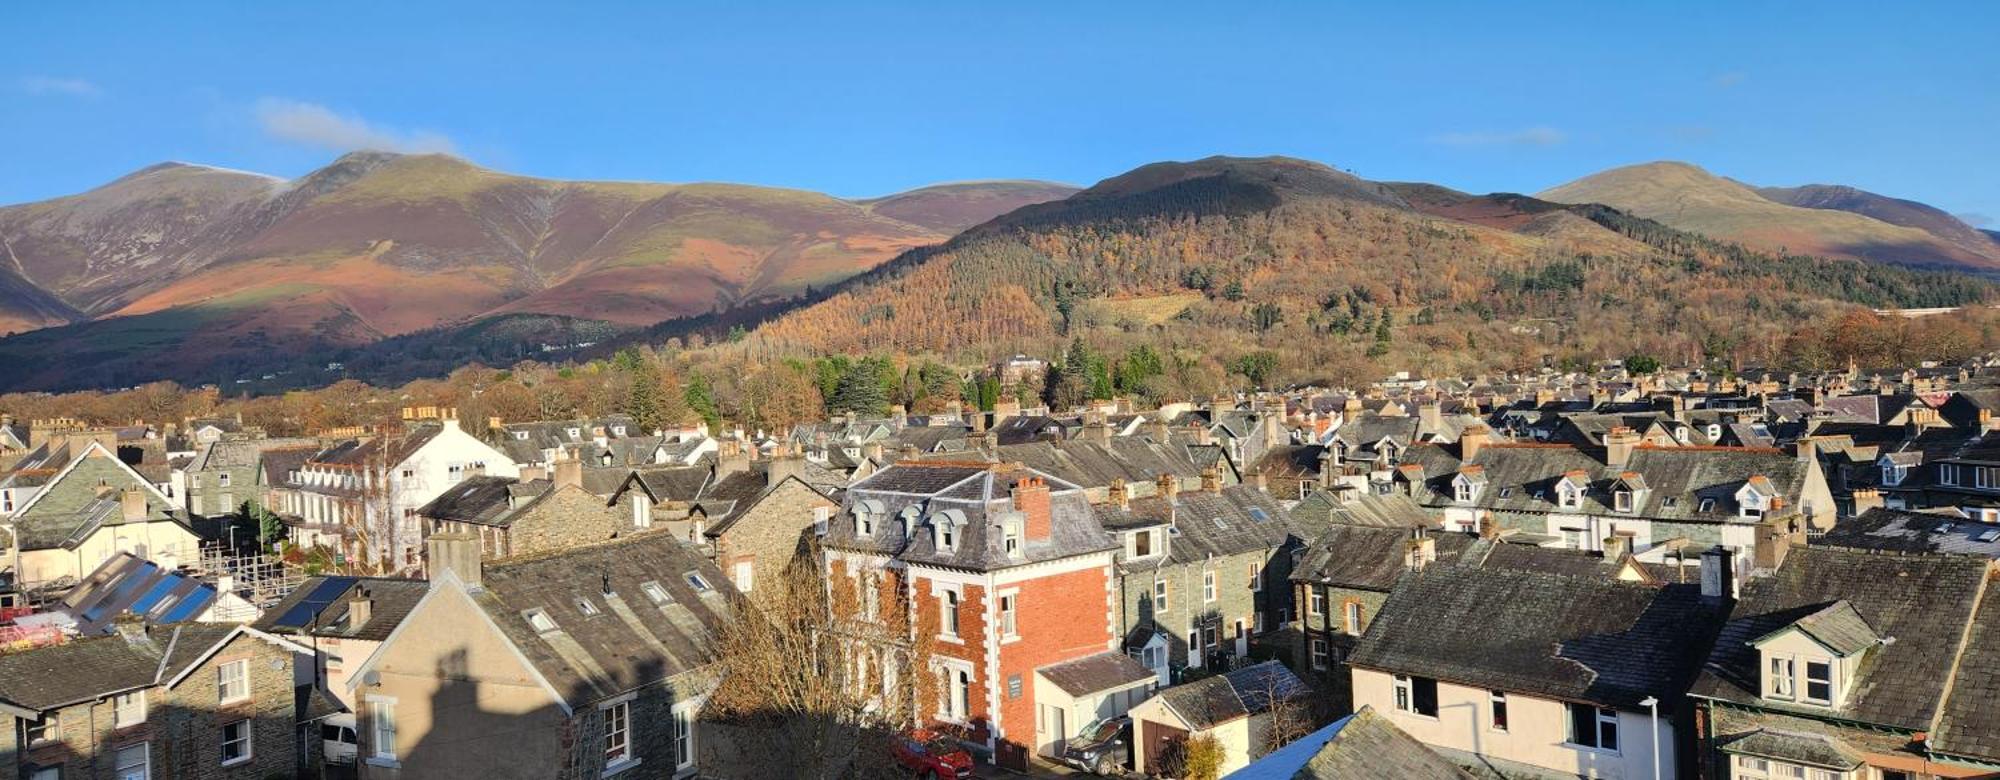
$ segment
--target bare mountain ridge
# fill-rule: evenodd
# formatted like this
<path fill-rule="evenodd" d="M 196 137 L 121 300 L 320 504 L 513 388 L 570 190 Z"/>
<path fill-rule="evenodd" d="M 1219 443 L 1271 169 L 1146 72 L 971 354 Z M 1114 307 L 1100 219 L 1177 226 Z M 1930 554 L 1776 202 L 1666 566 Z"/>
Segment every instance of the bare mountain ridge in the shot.
<path fill-rule="evenodd" d="M 2000 270 L 2000 245 L 1979 246 L 1934 220 L 1917 218 L 1928 207 L 1913 203 L 1893 208 L 1882 197 L 1847 188 L 1852 194 L 1836 194 L 1822 188 L 1760 190 L 1683 162 L 1657 162 L 1611 169 L 1539 193 L 1537 197 L 1561 203 L 1600 203 L 1677 228 L 1764 250 L 1848 258 L 1912 266 L 1949 268 L 1985 272 Z"/>

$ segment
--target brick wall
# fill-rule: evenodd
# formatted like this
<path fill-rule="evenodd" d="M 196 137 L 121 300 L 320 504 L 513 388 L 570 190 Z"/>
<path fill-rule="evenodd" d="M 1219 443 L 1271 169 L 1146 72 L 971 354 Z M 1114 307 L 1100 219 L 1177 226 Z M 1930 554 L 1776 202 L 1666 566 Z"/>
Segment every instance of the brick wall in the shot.
<path fill-rule="evenodd" d="M 839 505 L 797 481 L 786 481 L 729 525 L 716 540 L 716 559 L 726 576 L 736 579 L 735 565 L 740 561 L 748 561 L 752 570 L 753 597 L 757 584 L 775 581 L 799 551 L 801 539 L 812 532 L 816 508 L 837 510 Z"/>
<path fill-rule="evenodd" d="M 1016 590 L 1018 597 L 1016 615 L 1018 640 L 1000 640 L 1000 674 L 994 682 L 1000 698 L 1000 724 L 1008 741 L 1027 747 L 1032 753 L 1036 724 L 1033 675 L 1036 668 L 1105 651 L 1113 646 L 1111 615 L 1112 572 L 1108 557 L 1104 565 L 1000 586 L 994 597 Z M 1019 696 L 1009 695 L 1016 689 L 1012 682 L 1017 677 Z"/>

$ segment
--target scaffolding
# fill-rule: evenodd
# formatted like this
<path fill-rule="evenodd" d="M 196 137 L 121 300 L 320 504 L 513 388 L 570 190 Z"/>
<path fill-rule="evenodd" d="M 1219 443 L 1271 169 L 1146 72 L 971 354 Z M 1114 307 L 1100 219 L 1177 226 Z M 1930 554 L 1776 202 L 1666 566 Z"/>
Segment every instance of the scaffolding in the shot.
<path fill-rule="evenodd" d="M 278 554 L 263 552 L 241 554 L 222 542 L 203 543 L 196 575 L 215 584 L 218 590 L 239 594 L 260 610 L 276 604 L 303 583 L 305 573 L 300 569 L 286 565 Z"/>

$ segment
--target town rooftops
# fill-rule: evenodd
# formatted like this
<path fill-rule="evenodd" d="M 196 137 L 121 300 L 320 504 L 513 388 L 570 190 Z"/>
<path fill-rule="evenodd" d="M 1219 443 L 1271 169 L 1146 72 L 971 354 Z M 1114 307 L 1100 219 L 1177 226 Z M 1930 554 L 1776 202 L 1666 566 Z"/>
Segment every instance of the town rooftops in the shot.
<path fill-rule="evenodd" d="M 1206 730 L 1234 720 L 1269 711 L 1274 703 L 1308 695 L 1311 689 L 1279 661 L 1272 660 L 1165 689 L 1157 694 L 1172 711 L 1195 730 Z"/>
<path fill-rule="evenodd" d="M 1311 540 L 1296 564 L 1291 577 L 1294 581 L 1382 592 L 1389 592 L 1408 569 L 1408 548 L 1414 529 L 1332 524 Z M 1434 542 L 1437 558 L 1432 566 L 1452 562 L 1474 544 L 1474 539 L 1464 534 L 1429 531 L 1425 535 Z"/>
<path fill-rule="evenodd" d="M 1602 705 L 1632 707 L 1650 695 L 1667 702 L 1680 697 L 1693 677 L 1718 617 L 1718 606 L 1702 598 L 1698 586 L 1658 586 L 1503 568 L 1434 565 L 1397 585 L 1349 659 L 1354 667 L 1429 677 L 1458 684 Z"/>
<path fill-rule="evenodd" d="M 1076 697 L 1116 690 L 1156 680 L 1157 674 L 1126 654 L 1115 651 L 1107 651 L 1039 668 L 1036 672 L 1070 695 Z"/>
<path fill-rule="evenodd" d="M 1013 463 L 907 461 L 881 470 L 850 487 L 843 496 L 844 509 L 830 521 L 826 544 L 830 548 L 897 556 L 905 561 L 972 570 L 987 570 L 1112 550 L 1116 543 L 1097 521 L 1081 487 Z M 1014 506 L 1013 490 L 1025 481 L 1048 490 L 1048 537 L 1036 538 L 1023 524 L 1018 553 L 1011 555 L 1003 548 L 1008 523 L 1025 522 L 1025 508 Z M 953 525 L 950 549 L 941 548 L 932 530 L 940 521 Z"/>
<path fill-rule="evenodd" d="M 1366 705 L 1361 710 L 1271 752 L 1247 766 L 1227 776 L 1228 780 L 1408 780 L 1415 778 L 1446 780 L 1472 777 L 1461 768 L 1407 734 Z"/>
<path fill-rule="evenodd" d="M 413 579 L 344 576 L 310 577 L 277 604 L 266 610 L 252 626 L 269 633 L 283 635 L 306 635 L 376 641 L 385 640 L 429 589 L 429 582 Z M 353 603 L 359 597 L 369 602 L 368 619 L 358 626 L 351 623 Z"/>
<path fill-rule="evenodd" d="M 1988 560 L 1977 556 L 1904 555 L 1811 546 L 1791 550 L 1783 564 L 1769 575 L 1748 580 L 1691 693 L 1705 698 L 1915 731 L 1927 730 L 1950 689 L 1952 664 L 1986 579 Z M 1761 698 L 1757 640 L 1804 621 L 1818 626 L 1842 643 L 1860 630 L 1856 620 L 1885 640 L 1872 653 L 1838 709 L 1776 703 Z"/>
<path fill-rule="evenodd" d="M 705 668 L 719 658 L 718 632 L 730 608 L 731 586 L 718 569 L 697 551 L 664 532 L 651 532 L 599 544 L 486 564 L 482 570 L 483 587 L 472 591 L 473 598 L 536 670 L 574 707 Z M 538 615 L 549 621 L 541 629 L 530 615 Z"/>
<path fill-rule="evenodd" d="M 230 624 L 180 623 L 143 629 L 134 628 L 135 634 L 84 638 L 57 645 L 0 656 L 0 710 L 12 709 L 17 716 L 25 717 L 125 691 L 152 686 L 175 677 L 238 628 Z"/>
<path fill-rule="evenodd" d="M 1159 495 L 1130 499 L 1124 508 L 1114 503 L 1102 503 L 1090 506 L 1102 526 L 1112 530 L 1157 526 L 1172 526 L 1175 535 L 1168 549 L 1175 562 L 1198 562 L 1216 556 L 1275 549 L 1294 536 L 1302 540 L 1309 536 L 1268 493 L 1247 485 L 1222 486 L 1216 490 L 1179 490 L 1172 499 Z"/>

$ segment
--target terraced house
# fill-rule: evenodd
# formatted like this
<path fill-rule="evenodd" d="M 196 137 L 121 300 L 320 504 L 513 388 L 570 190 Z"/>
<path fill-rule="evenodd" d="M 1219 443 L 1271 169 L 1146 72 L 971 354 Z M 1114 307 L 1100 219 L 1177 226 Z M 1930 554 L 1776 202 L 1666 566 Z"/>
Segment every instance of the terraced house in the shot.
<path fill-rule="evenodd" d="M 1104 677 L 1106 688 L 1072 690 L 1063 665 L 1100 655 L 1107 667 L 1131 670 L 1138 666 L 1119 652 L 1114 606 L 1116 541 L 1098 522 L 1080 487 L 1015 463 L 898 463 L 855 483 L 844 495 L 841 513 L 831 519 L 824 542 L 827 575 L 836 595 L 852 594 L 862 619 L 889 622 L 898 614 L 910 633 L 930 633 L 938 701 L 915 703 L 932 721 L 962 727 L 968 739 L 1004 765 L 1025 768 L 1030 752 L 1050 753 L 1089 724 L 1074 714 L 1115 715 L 1136 703 L 1132 679 L 1121 674 Z M 898 652 L 878 643 L 855 648 L 861 655 Z M 867 665 L 893 669 L 893 658 Z M 888 693 L 898 695 L 892 681 L 882 680 Z"/>
<path fill-rule="evenodd" d="M 697 773 L 699 760 L 697 717 L 713 683 L 719 631 L 736 597 L 719 571 L 697 551 L 668 534 L 656 531 L 593 545 L 493 562 L 482 560 L 477 539 L 467 534 L 435 534 L 429 540 L 430 588 L 347 679 L 347 699 L 357 702 L 361 772 L 367 778 L 470 778 L 524 777 L 578 780 L 618 777 L 686 777 Z"/>
<path fill-rule="evenodd" d="M 1903 780 L 1993 777 L 2000 769 L 2000 629 L 2000 583 L 1992 582 L 1986 556 L 1893 553 L 1811 546 L 1794 552 L 1774 574 L 1748 582 L 1691 692 L 1700 705 L 1704 776 L 1750 780 L 1803 777 L 1813 780 Z"/>
<path fill-rule="evenodd" d="M 170 566 L 194 563 L 199 557 L 201 539 L 174 501 L 99 441 L 89 441 L 79 454 L 20 504 L 4 525 L 9 563 L 23 589 L 74 583 L 119 552 L 125 552 Z"/>
<path fill-rule="evenodd" d="M 121 624 L 119 633 L 0 656 L 0 710 L 13 724 L 0 735 L 0 778 L 11 780 L 54 780 L 72 778 L 261 780 L 302 775 L 311 764 L 314 742 L 300 739 L 300 727 L 337 710 L 309 684 L 311 649 L 248 627 L 198 623 L 149 626 L 130 620 Z"/>
<path fill-rule="evenodd" d="M 1788 547 L 1803 543 L 1809 530 L 1831 528 L 1836 509 L 1820 465 L 1808 444 L 1797 455 L 1771 449 L 1646 445 L 1629 428 L 1610 431 L 1602 449 L 1556 444 L 1487 443 L 1473 438 L 1462 438 L 1457 448 L 1429 445 L 1413 448 L 1397 468 L 1391 490 L 1405 491 L 1439 517 L 1445 529 L 1489 535 L 1510 529 L 1570 548 L 1602 551 L 1609 544 L 1638 555 L 1643 562 L 1659 563 L 1673 550 L 1702 550 L 1720 544 L 1747 557 L 1737 574 L 1775 567 Z"/>
<path fill-rule="evenodd" d="M 1271 495 L 1251 485 L 1223 485 L 1211 469 L 1196 489 L 1183 490 L 1171 475 L 1160 475 L 1151 497 L 1129 498 L 1122 484 L 1114 485 L 1108 501 L 1094 506 L 1098 522 L 1118 539 L 1118 627 L 1127 651 L 1167 684 L 1184 669 L 1228 669 L 1247 659 L 1264 634 L 1288 623 L 1294 612 L 1289 580 L 1294 554 L 1318 529 L 1300 527 Z"/>

